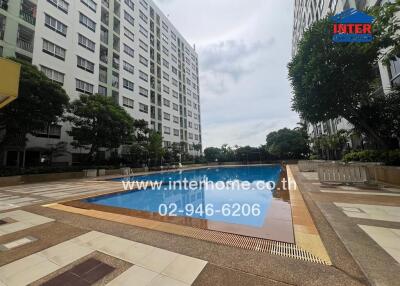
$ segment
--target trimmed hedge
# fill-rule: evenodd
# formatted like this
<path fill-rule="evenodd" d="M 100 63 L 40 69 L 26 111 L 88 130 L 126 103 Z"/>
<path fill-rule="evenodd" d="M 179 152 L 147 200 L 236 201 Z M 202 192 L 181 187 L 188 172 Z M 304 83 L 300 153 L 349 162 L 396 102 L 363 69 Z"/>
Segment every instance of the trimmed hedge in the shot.
<path fill-rule="evenodd" d="M 55 167 L 47 166 L 43 166 L 41 167 L 34 167 L 22 169 L 23 168 L 8 168 L 1 168 L 0 171 L 0 177 L 13 176 L 23 175 L 40 174 L 65 173 L 66 172 L 79 172 L 85 169 L 113 169 L 118 168 L 120 167 L 112 166 L 57 166 L 53 166 Z"/>
<path fill-rule="evenodd" d="M 400 166 L 400 149 L 395 149 L 397 150 L 371 150 L 353 151 L 349 153 L 348 153 L 343 157 L 343 161 L 348 162 L 352 161 L 367 162 L 382 162 L 388 165 Z"/>

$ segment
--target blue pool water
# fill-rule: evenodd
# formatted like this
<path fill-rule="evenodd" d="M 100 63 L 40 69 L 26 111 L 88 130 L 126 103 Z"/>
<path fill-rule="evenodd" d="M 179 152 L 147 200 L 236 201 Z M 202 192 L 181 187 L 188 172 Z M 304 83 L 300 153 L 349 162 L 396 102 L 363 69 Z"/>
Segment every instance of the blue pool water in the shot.
<path fill-rule="evenodd" d="M 280 177 L 281 167 L 277 165 L 266 166 L 224 167 L 198 169 L 194 170 L 159 173 L 142 176 L 135 176 L 128 179 L 132 181 L 164 181 L 163 185 L 158 188 L 107 195 L 86 199 L 85 202 L 101 205 L 158 213 L 165 215 L 182 216 L 205 219 L 212 221 L 245 225 L 259 228 L 263 225 L 273 198 L 273 193 L 265 187 L 261 188 L 266 184 L 258 184 L 258 182 L 272 181 L 277 183 Z M 245 189 L 240 188 L 236 185 L 223 188 L 219 187 L 211 188 L 200 184 L 197 188 L 174 185 L 178 188 L 172 188 L 169 182 L 184 181 L 206 181 L 211 182 L 222 181 L 249 182 Z M 127 179 L 116 179 L 122 181 Z"/>

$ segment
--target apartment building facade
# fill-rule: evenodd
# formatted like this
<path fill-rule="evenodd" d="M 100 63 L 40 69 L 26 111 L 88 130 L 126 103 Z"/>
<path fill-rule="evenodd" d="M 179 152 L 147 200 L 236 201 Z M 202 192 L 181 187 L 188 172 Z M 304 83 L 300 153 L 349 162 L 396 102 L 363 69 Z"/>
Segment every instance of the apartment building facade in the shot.
<path fill-rule="evenodd" d="M 71 100 L 75 100 L 83 93 L 110 96 L 135 119 L 142 119 L 148 122 L 149 127 L 162 133 L 165 148 L 177 144 L 191 155 L 200 155 L 201 129 L 200 98 L 198 68 L 198 55 L 157 6 L 150 0 L 16 0 L 10 1 L 0 0 L 0 56 L 11 56 L 31 61 L 50 78 L 63 86 Z M 65 133 L 71 127 L 66 123 L 49 126 L 46 130 L 38 131 L 28 138 L 27 151 L 37 156 L 39 151 L 52 148 L 61 142 L 66 142 L 68 150 L 64 155 L 57 157 L 58 162 L 76 163 L 86 150 L 75 150 L 69 143 L 73 140 Z M 17 150 L 11 150 L 4 163 L 12 166 L 19 155 Z M 121 147 L 120 151 L 124 156 L 128 148 Z"/>
<path fill-rule="evenodd" d="M 336 14 L 350 8 L 354 8 L 361 10 L 376 5 L 381 5 L 387 2 L 395 2 L 392 0 L 294 0 L 294 16 L 292 40 L 292 57 L 296 54 L 299 42 L 301 39 L 303 32 L 314 22 L 324 17 L 330 13 Z M 324 122 L 320 122 L 316 124 L 308 124 L 308 131 L 310 138 L 315 138 L 324 135 L 330 135 L 335 134 L 340 130 L 351 130 L 353 127 L 348 121 L 342 118 L 337 118 Z M 389 92 L 394 85 L 398 85 L 400 82 L 400 61 L 392 61 L 389 66 L 379 62 L 379 70 L 381 78 L 382 86 L 377 92 Z M 361 144 L 361 139 L 356 136 L 349 139 L 348 146 L 356 148 Z"/>

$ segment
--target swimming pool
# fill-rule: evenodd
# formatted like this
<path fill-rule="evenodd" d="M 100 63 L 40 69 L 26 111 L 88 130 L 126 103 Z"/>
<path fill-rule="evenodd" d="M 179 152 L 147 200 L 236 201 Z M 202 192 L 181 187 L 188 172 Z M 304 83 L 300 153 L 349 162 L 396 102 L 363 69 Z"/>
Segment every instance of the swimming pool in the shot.
<path fill-rule="evenodd" d="M 158 173 L 141 176 L 128 177 L 128 181 L 143 181 L 164 182 L 160 186 L 137 191 L 130 191 L 85 199 L 84 202 L 91 204 L 155 214 L 167 218 L 175 217 L 173 221 L 181 221 L 185 224 L 201 221 L 201 225 L 208 229 L 218 230 L 235 233 L 270 238 L 277 228 L 282 229 L 285 237 L 291 237 L 291 214 L 287 196 L 283 197 L 277 187 L 270 191 L 272 185 L 266 185 L 265 182 L 273 182 L 277 184 L 281 175 L 281 165 L 258 165 L 260 166 L 221 167 L 205 168 L 192 170 Z M 190 186 L 173 182 L 198 182 L 198 186 Z M 218 186 L 209 183 L 219 181 L 227 184 Z M 122 181 L 127 179 L 120 178 L 115 180 Z M 233 182 L 230 186 L 227 182 Z"/>

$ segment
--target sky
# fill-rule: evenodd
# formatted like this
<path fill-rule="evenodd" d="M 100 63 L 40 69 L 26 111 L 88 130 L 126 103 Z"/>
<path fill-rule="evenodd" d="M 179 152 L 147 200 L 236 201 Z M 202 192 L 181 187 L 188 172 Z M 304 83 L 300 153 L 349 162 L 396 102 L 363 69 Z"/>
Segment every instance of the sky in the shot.
<path fill-rule="evenodd" d="M 201 104 L 203 147 L 219 147 L 223 144 L 258 146 L 265 143 L 266 134 L 284 127 L 294 128 L 299 120 L 298 115 L 291 110 L 291 90 L 287 75 L 287 65 L 291 57 L 291 42 L 293 15 L 293 1 L 288 0 L 154 0 L 189 43 L 195 44 L 199 59 L 200 92 Z"/>

